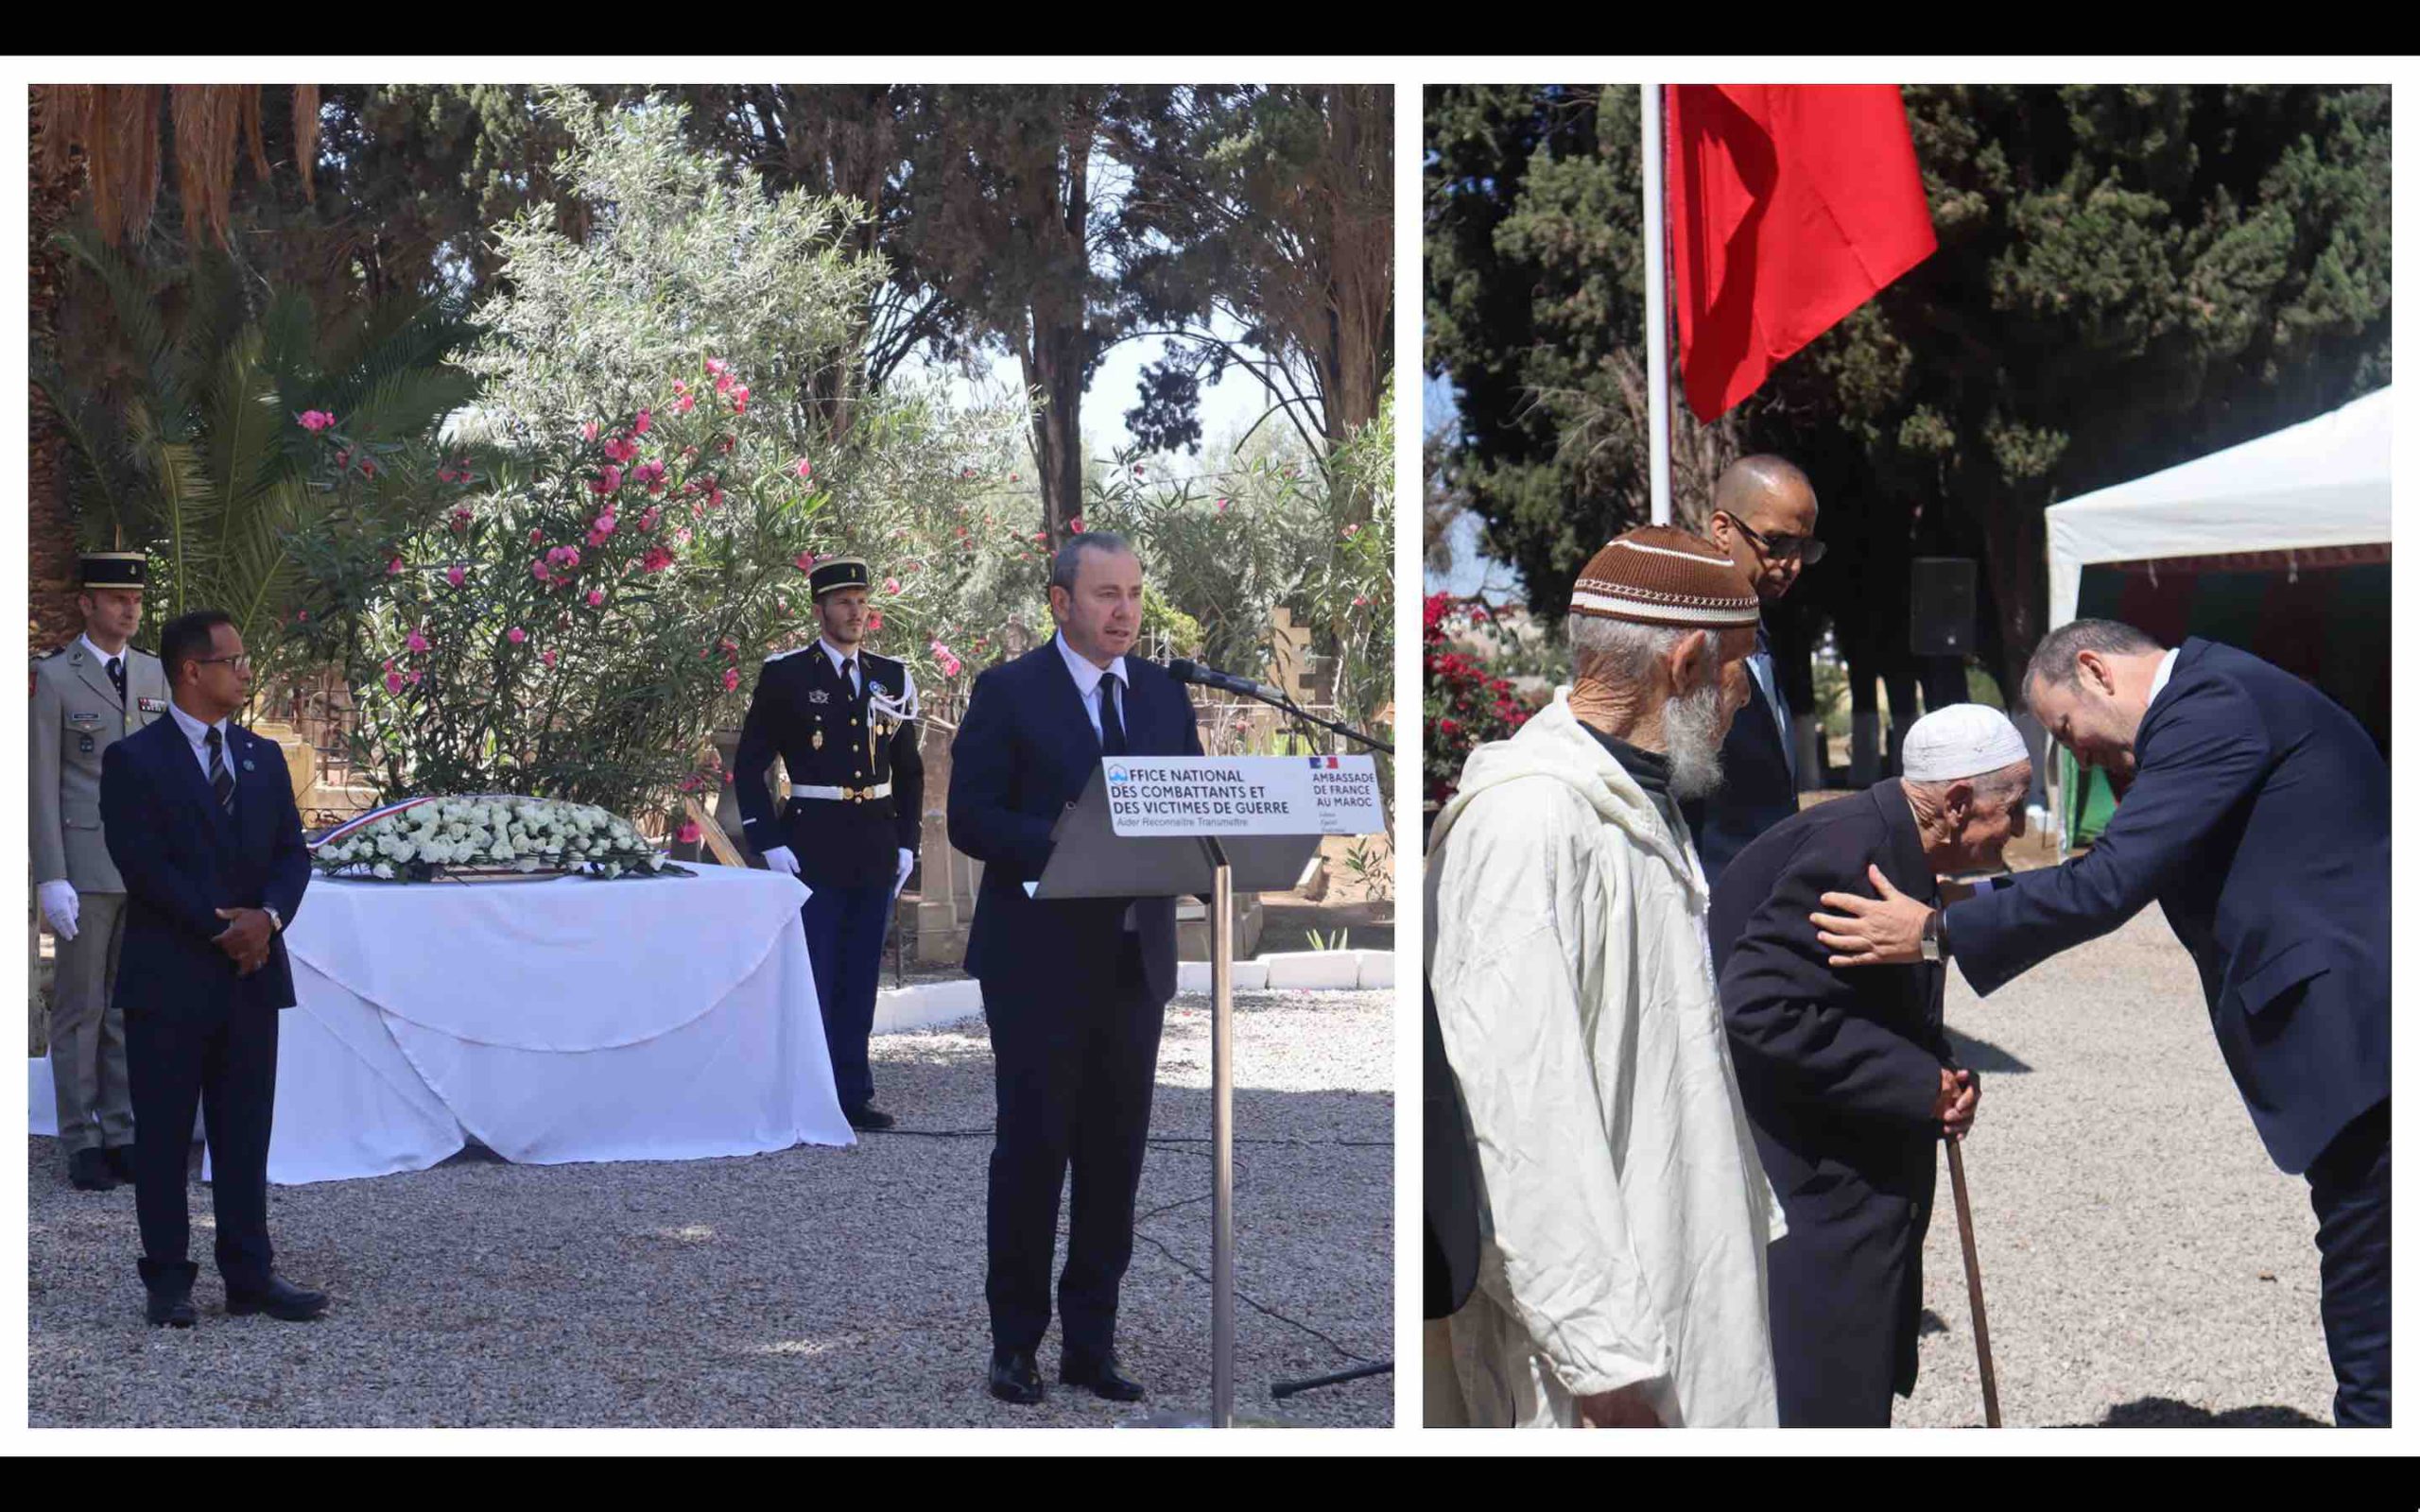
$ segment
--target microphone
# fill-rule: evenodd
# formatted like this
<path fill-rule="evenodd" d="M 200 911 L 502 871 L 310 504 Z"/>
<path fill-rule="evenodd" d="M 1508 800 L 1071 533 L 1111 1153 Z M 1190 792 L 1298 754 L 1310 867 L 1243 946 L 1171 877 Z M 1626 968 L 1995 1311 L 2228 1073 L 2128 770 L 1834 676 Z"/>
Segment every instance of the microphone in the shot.
<path fill-rule="evenodd" d="M 1172 659 L 1167 665 L 1167 670 L 1175 680 L 1237 694 L 1282 704 L 1290 702 L 1280 689 L 1198 664 L 1187 659 Z"/>

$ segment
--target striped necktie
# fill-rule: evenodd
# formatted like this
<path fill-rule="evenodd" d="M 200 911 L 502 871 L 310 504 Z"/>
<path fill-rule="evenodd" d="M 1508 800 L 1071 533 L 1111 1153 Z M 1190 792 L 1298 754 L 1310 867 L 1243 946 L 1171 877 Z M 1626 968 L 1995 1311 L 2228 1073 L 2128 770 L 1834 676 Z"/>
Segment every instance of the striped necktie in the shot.
<path fill-rule="evenodd" d="M 123 712 L 126 693 L 126 676 L 122 658 L 112 657 L 107 661 L 107 672 L 119 698 Z"/>
<path fill-rule="evenodd" d="M 222 809 L 232 814 L 235 783 L 224 759 L 222 732 L 214 725 L 206 731 L 206 743 L 209 754 L 209 780 L 215 795 Z"/>

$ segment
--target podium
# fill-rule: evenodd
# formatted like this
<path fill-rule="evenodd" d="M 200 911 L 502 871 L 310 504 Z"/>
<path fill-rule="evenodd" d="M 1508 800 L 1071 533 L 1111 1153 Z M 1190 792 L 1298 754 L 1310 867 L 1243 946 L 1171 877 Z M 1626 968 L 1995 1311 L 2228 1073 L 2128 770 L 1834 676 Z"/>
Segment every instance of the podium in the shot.
<path fill-rule="evenodd" d="M 1215 833 L 1118 834 L 1112 812 L 1112 782 L 1124 782 L 1128 767 L 1196 769 L 1214 758 L 1107 757 L 1092 773 L 1079 800 L 1063 813 L 1053 831 L 1054 851 L 1032 894 L 1037 900 L 1192 895 L 1207 899 L 1212 936 L 1213 1034 L 1212 1400 L 1207 1415 L 1175 1411 L 1142 1419 L 1142 1426 L 1235 1427 L 1232 1068 L 1233 899 L 1236 887 L 1270 892 L 1291 887 L 1326 833 L 1358 832 L 1299 828 L 1316 818 L 1308 812 L 1257 816 L 1248 832 Z M 1215 758 L 1219 769 L 1296 773 L 1301 758 Z M 1188 821 L 1175 818 L 1167 827 L 1184 827 Z M 1366 765 L 1368 758 L 1341 758 Z"/>

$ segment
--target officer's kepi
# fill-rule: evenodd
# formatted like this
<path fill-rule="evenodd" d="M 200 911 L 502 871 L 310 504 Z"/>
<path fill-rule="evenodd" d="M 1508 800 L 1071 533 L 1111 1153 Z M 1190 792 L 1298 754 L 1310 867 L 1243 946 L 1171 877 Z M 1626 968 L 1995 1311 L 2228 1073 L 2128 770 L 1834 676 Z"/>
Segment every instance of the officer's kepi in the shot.
<path fill-rule="evenodd" d="M 824 594 L 835 590 L 849 587 L 869 588 L 871 584 L 870 571 L 865 560 L 854 558 L 834 558 L 819 562 L 810 573 L 811 596 L 819 602 Z"/>
<path fill-rule="evenodd" d="M 139 591 L 145 587 L 147 558 L 142 552 L 107 552 L 84 554 L 81 558 L 81 588 L 86 590 L 106 589 L 130 589 Z"/>

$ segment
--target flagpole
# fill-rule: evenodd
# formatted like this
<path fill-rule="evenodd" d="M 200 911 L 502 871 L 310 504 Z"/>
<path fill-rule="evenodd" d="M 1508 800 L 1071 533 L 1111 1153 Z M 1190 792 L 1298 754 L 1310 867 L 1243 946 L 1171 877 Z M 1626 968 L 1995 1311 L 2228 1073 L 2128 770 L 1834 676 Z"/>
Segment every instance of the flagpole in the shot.
<path fill-rule="evenodd" d="M 1641 160 L 1643 206 L 1642 237 L 1645 259 L 1648 410 L 1651 524 L 1671 524 L 1669 386 L 1667 329 L 1665 199 L 1661 87 L 1650 83 L 1641 85 Z"/>

